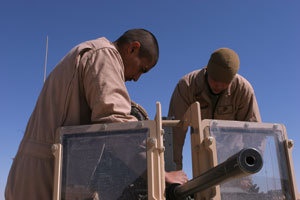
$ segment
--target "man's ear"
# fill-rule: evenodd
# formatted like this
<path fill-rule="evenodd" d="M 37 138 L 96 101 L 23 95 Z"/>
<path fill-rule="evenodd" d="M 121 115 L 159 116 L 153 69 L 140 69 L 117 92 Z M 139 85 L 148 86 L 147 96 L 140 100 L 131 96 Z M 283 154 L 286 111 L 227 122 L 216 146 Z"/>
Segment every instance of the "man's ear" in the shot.
<path fill-rule="evenodd" d="M 141 46 L 140 42 L 136 41 L 135 41 L 131 43 L 130 44 L 130 53 L 132 53 L 139 50 Z"/>

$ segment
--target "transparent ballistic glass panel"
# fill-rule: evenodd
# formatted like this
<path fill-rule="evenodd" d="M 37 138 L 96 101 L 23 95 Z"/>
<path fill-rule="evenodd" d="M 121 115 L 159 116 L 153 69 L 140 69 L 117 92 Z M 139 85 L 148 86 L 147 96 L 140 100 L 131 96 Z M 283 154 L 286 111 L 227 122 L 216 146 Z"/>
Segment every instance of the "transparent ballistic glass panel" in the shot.
<path fill-rule="evenodd" d="M 210 128 L 210 133 L 216 139 L 217 147 L 218 163 L 221 163 L 244 148 L 255 148 L 261 153 L 263 160 L 263 168 L 258 173 L 242 178 L 231 180 L 220 185 L 221 189 L 221 200 L 238 200 L 243 199 L 247 200 L 258 199 L 266 200 L 270 199 L 275 200 L 288 199 L 292 199 L 290 183 L 288 176 L 288 171 L 287 167 L 283 141 L 284 137 L 282 127 L 277 125 L 252 123 L 238 122 L 234 122 L 230 123 L 222 121 L 212 121 Z"/>
<path fill-rule="evenodd" d="M 147 167 L 146 154 L 146 139 L 150 129 L 135 129 L 133 130 L 109 131 L 90 133 L 65 134 L 62 136 L 63 154 L 62 184 L 61 191 L 61 199 L 68 200 L 95 200 L 99 199 L 104 200 L 112 200 L 135 199 L 138 195 L 141 200 L 143 196 L 147 197 L 147 192 L 146 171 Z"/>

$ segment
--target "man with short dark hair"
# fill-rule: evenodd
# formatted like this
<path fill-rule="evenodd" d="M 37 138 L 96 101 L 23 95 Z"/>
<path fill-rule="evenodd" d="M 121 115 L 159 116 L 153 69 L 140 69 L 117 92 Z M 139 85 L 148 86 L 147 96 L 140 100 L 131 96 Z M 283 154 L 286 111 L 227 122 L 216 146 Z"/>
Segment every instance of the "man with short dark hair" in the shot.
<path fill-rule="evenodd" d="M 84 42 L 75 47 L 61 60 L 50 74 L 47 79 L 38 98 L 36 105 L 27 125 L 25 133 L 13 162 L 8 178 L 6 187 L 5 196 L 6 200 L 18 200 L 22 199 L 39 200 L 51 200 L 53 192 L 54 164 L 54 159 L 51 150 L 52 144 L 59 142 L 59 136 L 56 132 L 57 128 L 64 126 L 71 126 L 98 123 L 124 122 L 137 121 L 136 117 L 130 115 L 131 107 L 131 100 L 125 85 L 125 81 L 137 81 L 141 75 L 149 71 L 156 65 L 159 55 L 159 50 L 158 43 L 154 35 L 150 32 L 144 29 L 132 29 L 127 31 L 119 38 L 115 42 L 111 42 L 104 37 Z"/>

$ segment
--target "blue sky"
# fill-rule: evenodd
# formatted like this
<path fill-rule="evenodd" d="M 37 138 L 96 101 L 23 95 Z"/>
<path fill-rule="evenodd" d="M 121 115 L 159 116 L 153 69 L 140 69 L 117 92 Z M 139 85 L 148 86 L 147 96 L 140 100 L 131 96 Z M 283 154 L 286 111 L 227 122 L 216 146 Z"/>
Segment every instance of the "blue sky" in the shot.
<path fill-rule="evenodd" d="M 10 166 L 26 127 L 27 121 L 32 111 L 39 93 L 43 84 L 46 38 L 49 37 L 49 43 L 47 69 L 47 75 L 56 64 L 74 45 L 84 41 L 104 36 L 111 40 L 115 39 L 128 29 L 133 28 L 145 28 L 151 31 L 156 35 L 160 45 L 160 60 L 155 68 L 135 82 L 127 83 L 129 92 L 133 100 L 142 105 L 153 120 L 155 113 L 155 104 L 158 100 L 162 106 L 162 114 L 167 115 L 170 97 L 177 82 L 184 74 L 205 66 L 213 50 L 222 47 L 228 47 L 233 49 L 240 55 L 241 65 L 239 73 L 248 79 L 254 87 L 261 113 L 264 122 L 281 123 L 286 126 L 289 139 L 294 139 L 295 145 L 293 151 L 295 169 L 300 169 L 300 160 L 296 158 L 300 153 L 299 117 L 300 109 L 299 105 L 300 99 L 300 58 L 300 1 L 294 0 L 285 1 L 273 0 L 259 1 L 261 0 L 245 1 L 232 0 L 224 1 L 193 0 L 189 1 L 140 1 L 136 0 L 118 1 L 114 0 L 82 1 L 43 1 L 26 0 L 22 1 L 6 1 L 1 3 L 0 12 L 0 24 L 1 30 L 0 45 L 1 74 L 0 85 L 1 89 L 0 108 L 0 198 L 2 200 L 7 176 Z M 300 170 L 296 171 L 297 183 L 300 184 Z"/>

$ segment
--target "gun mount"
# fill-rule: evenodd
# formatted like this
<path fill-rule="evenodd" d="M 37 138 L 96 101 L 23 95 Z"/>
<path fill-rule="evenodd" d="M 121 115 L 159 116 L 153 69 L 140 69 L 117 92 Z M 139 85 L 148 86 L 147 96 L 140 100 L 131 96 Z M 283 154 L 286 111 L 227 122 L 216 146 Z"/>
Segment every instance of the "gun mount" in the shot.
<path fill-rule="evenodd" d="M 263 164 L 262 158 L 260 154 L 256 149 L 252 148 L 248 148 L 246 149 L 242 149 L 241 151 L 227 159 L 226 161 L 220 164 L 215 167 L 210 169 L 206 172 L 182 185 L 176 184 L 171 185 L 167 189 L 166 194 L 168 200 L 179 200 L 183 199 L 188 196 L 205 190 L 211 187 L 229 180 L 235 178 L 241 177 L 256 173 L 262 168 Z"/>
<path fill-rule="evenodd" d="M 57 130 L 61 138 L 53 146 L 53 152 L 55 159 L 54 183 L 53 200 L 94 199 L 109 200 L 132 199 L 166 200 L 165 167 L 174 165 L 165 165 L 172 154 L 166 154 L 172 145 L 165 145 L 166 127 L 185 126 L 190 127 L 190 140 L 191 162 L 185 164 L 192 167 L 192 179 L 183 185 L 172 185 L 173 189 L 167 188 L 167 198 L 180 199 L 193 194 L 195 200 L 237 200 L 241 199 L 250 200 L 271 199 L 300 200 L 295 179 L 292 155 L 293 142 L 288 139 L 285 127 L 281 124 L 211 120 L 201 120 L 200 105 L 196 101 L 187 111 L 183 119 L 177 120 L 162 120 L 160 104 L 158 102 L 155 119 L 135 122 L 85 125 L 79 126 L 62 127 Z M 250 180 L 254 190 L 249 191 L 241 187 L 241 181 Z M 126 193 L 136 197 L 127 198 Z"/>

